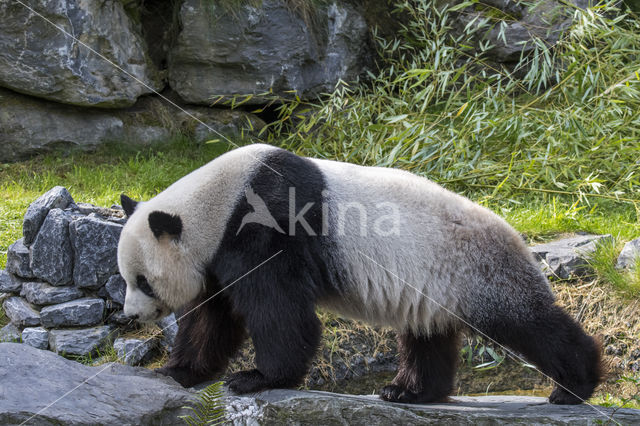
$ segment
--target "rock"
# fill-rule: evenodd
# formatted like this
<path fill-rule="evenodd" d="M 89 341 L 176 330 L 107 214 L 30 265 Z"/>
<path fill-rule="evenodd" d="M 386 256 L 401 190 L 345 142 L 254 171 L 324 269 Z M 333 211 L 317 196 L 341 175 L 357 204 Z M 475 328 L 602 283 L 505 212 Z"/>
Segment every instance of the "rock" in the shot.
<path fill-rule="evenodd" d="M 84 356 L 88 356 L 103 348 L 103 347 L 111 342 L 117 333 L 117 330 L 110 326 L 99 326 L 97 327 L 82 329 L 54 329 L 49 331 L 49 344 L 52 351 L 68 355 Z"/>
<path fill-rule="evenodd" d="M 163 334 L 163 338 L 161 340 L 161 344 L 166 348 L 173 347 L 175 339 L 177 335 L 178 331 L 178 326 L 174 312 L 158 321 L 156 323 L 161 329 Z"/>
<path fill-rule="evenodd" d="M 580 276 L 590 273 L 590 268 L 587 263 L 586 258 L 596 250 L 596 244 L 611 239 L 611 235 L 579 235 L 574 237 L 554 241 L 550 243 L 537 245 L 530 247 L 533 253 L 542 264 L 543 271 L 552 276 L 562 279 L 567 279 L 573 276 Z"/>
<path fill-rule="evenodd" d="M 23 240 L 24 244 L 29 245 L 34 241 L 42 225 L 50 210 L 55 209 L 64 209 L 73 203 L 73 199 L 67 189 L 61 186 L 55 186 L 30 204 L 24 217 L 23 222 Z"/>
<path fill-rule="evenodd" d="M 22 281 L 13 276 L 4 270 L 0 270 L 0 292 L 16 293 L 20 293 L 23 284 Z"/>
<path fill-rule="evenodd" d="M 466 8 L 453 16 L 450 23 L 455 35 L 465 37 L 465 42 L 474 45 L 478 49 L 481 42 L 491 46 L 485 53 L 486 57 L 499 63 L 514 63 L 519 61 L 521 57 L 533 52 L 536 46 L 534 39 L 538 39 L 548 46 L 554 46 L 562 34 L 572 23 L 576 7 L 585 9 L 589 3 L 584 0 L 575 0 L 565 3 L 559 0 L 543 0 L 530 5 L 525 3 L 502 0 L 489 0 L 478 7 L 474 6 Z M 464 32 L 466 28 L 476 32 L 470 35 Z M 451 3 L 460 3 L 456 1 Z"/>
<path fill-rule="evenodd" d="M 30 256 L 29 249 L 24 244 L 24 239 L 22 238 L 9 246 L 7 253 L 7 257 L 6 270 L 11 273 L 24 278 L 32 278 L 33 274 L 30 265 Z"/>
<path fill-rule="evenodd" d="M 19 343 L 20 341 L 21 335 L 20 331 L 13 323 L 9 323 L 0 329 L 0 343 L 5 342 L 14 342 Z"/>
<path fill-rule="evenodd" d="M 70 214 L 57 208 L 49 211 L 31 248 L 31 268 L 35 276 L 55 286 L 60 286 L 70 284 L 73 277 L 73 254 L 69 237 L 69 225 L 71 218 Z"/>
<path fill-rule="evenodd" d="M 640 238 L 638 238 L 626 243 L 617 260 L 616 268 L 622 269 L 634 267 L 638 258 L 640 258 Z"/>
<path fill-rule="evenodd" d="M 123 307 L 126 293 L 126 282 L 119 273 L 110 277 L 105 286 L 105 288 L 109 298 L 114 302 L 118 304 Z"/>
<path fill-rule="evenodd" d="M 62 303 L 81 298 L 85 295 L 81 290 L 75 287 L 56 287 L 40 282 L 25 282 L 22 287 L 21 296 L 25 297 L 29 303 L 37 305 L 49 305 Z"/>
<path fill-rule="evenodd" d="M 76 285 L 82 288 L 98 288 L 103 285 L 110 276 L 118 272 L 117 259 L 117 247 L 122 225 L 103 220 L 93 214 L 73 221 L 69 228 L 74 257 L 73 279 Z"/>
<path fill-rule="evenodd" d="M 42 349 L 47 349 L 48 347 L 49 332 L 45 329 L 41 327 L 36 327 L 32 328 L 25 328 L 22 332 L 22 342 L 26 344 L 35 348 Z"/>
<path fill-rule="evenodd" d="M 118 326 L 123 329 L 127 329 L 134 328 L 138 323 L 125 315 L 123 311 L 119 310 L 114 312 L 107 317 L 107 322 L 114 325 Z"/>
<path fill-rule="evenodd" d="M 181 30 L 168 55 L 169 84 L 188 103 L 210 105 L 214 97 L 220 95 L 240 95 L 240 101 L 246 95 L 264 94 L 271 89 L 276 96 L 291 97 L 291 91 L 304 98 L 332 91 L 339 80 L 352 81 L 362 74 L 374 57 L 374 50 L 370 47 L 368 26 L 361 13 L 346 2 L 333 2 L 325 5 L 314 3 L 307 19 L 295 11 L 284 0 L 266 0 L 256 3 L 244 3 L 232 11 L 217 3 L 205 5 L 198 0 L 186 0 L 181 6 L 179 16 Z M 265 103 L 265 97 L 256 96 L 248 100 L 247 104 Z"/>
<path fill-rule="evenodd" d="M 10 297 L 3 302 L 3 306 L 6 316 L 17 326 L 23 327 L 28 326 L 35 326 L 40 325 L 40 314 L 30 305 L 23 299 L 19 297 Z"/>
<path fill-rule="evenodd" d="M 123 140 L 123 123 L 121 118 L 110 112 L 64 105 L 37 99 L 22 95 L 0 88 L 0 145 L 0 162 L 18 161 L 40 153 L 56 151 L 67 151 L 71 149 L 94 150 L 98 145 L 108 142 Z"/>
<path fill-rule="evenodd" d="M 40 312 L 40 318 L 43 326 L 50 328 L 73 326 L 87 326 L 94 325 L 102 321 L 104 312 L 105 304 L 104 299 L 94 298 L 84 298 L 42 308 Z"/>
<path fill-rule="evenodd" d="M 140 339 L 130 339 L 118 338 L 115 341 L 113 346 L 117 353 L 119 360 L 123 361 L 128 365 L 139 365 L 148 361 L 157 353 L 158 343 L 156 339 L 148 339 L 144 340 Z"/>
<path fill-rule="evenodd" d="M 7 298 L 12 297 L 12 294 L 10 293 L 0 292 L 0 304 L 2 304 Z"/>
<path fill-rule="evenodd" d="M 87 2 L 79 0 L 55 0 L 31 5 L 36 11 L 83 42 L 79 43 L 19 3 L 8 1 L 0 1 L 0 16 L 4 17 L 4 24 L 0 30 L 0 50 L 4 53 L 0 58 L 0 85 L 27 94 L 63 103 L 84 106 L 119 107 L 133 105 L 139 96 L 161 88 L 150 60 L 145 52 L 145 44 L 124 9 L 121 2 Z M 116 66 L 111 65 L 104 59 L 89 50 L 86 46 L 97 51 Z"/>
<path fill-rule="evenodd" d="M 0 424 L 32 424 L 93 425 L 182 424 L 178 416 L 192 413 L 182 407 L 191 404 L 193 394 L 169 378 L 158 375 L 145 369 L 116 364 L 91 367 L 63 358 L 51 352 L 40 350 L 23 345 L 5 343 L 0 346 L 0 383 L 11 384 L 9 392 L 5 392 L 0 400 Z M 71 391 L 67 397 L 59 398 Z M 46 406 L 46 411 L 39 413 Z"/>
<path fill-rule="evenodd" d="M 277 424 L 284 423 L 297 425 L 310 424 L 384 425 L 393 424 L 489 424 L 493 425 L 528 424 L 551 425 L 612 423 L 625 424 L 634 424 L 638 422 L 640 410 L 612 408 L 584 405 L 565 406 L 549 404 L 546 398 L 526 396 L 509 396 L 451 397 L 452 403 L 414 404 L 395 404 L 382 401 L 376 395 L 358 396 L 315 391 L 271 390 L 244 397 L 231 396 L 226 399 L 227 423 L 240 425 L 259 424 Z"/>

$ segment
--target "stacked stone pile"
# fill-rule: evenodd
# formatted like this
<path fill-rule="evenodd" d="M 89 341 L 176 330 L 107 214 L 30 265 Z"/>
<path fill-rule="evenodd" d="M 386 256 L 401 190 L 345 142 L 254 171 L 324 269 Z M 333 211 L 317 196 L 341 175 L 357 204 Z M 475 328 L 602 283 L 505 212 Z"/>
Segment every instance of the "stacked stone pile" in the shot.
<path fill-rule="evenodd" d="M 126 288 L 125 280 L 118 274 L 117 259 L 117 245 L 121 230 L 126 220 L 120 207 L 103 208 L 83 203 L 75 203 L 67 189 L 56 186 L 32 203 L 25 214 L 23 225 L 23 237 L 8 248 L 6 270 L 0 272 L 0 295 L 5 313 L 11 322 L 0 331 L 0 340 L 22 342 L 35 347 L 75 356 L 92 356 L 116 340 L 114 347 L 130 364 L 138 364 L 148 359 L 160 345 L 156 339 L 146 342 L 136 339 L 114 339 L 122 332 L 137 325 L 125 317 L 122 310 Z M 164 321 L 173 330 L 168 334 L 175 334 L 175 323 Z"/>

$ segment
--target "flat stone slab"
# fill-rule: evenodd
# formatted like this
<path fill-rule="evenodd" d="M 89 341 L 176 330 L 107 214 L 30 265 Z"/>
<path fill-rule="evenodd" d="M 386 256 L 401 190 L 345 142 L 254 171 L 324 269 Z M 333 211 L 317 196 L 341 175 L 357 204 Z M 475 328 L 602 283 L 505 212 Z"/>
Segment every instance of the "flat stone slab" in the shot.
<path fill-rule="evenodd" d="M 87 326 L 94 325 L 102 321 L 105 305 L 104 300 L 99 298 L 83 298 L 59 304 L 43 307 L 40 312 L 40 317 L 42 325 L 48 328 L 71 326 Z"/>
<path fill-rule="evenodd" d="M 25 282 L 22 286 L 21 295 L 27 299 L 30 303 L 38 305 L 49 305 L 63 303 L 84 297 L 82 290 L 72 286 L 60 287 L 51 286 L 45 283 L 39 282 Z"/>
<path fill-rule="evenodd" d="M 418 425 L 426 424 L 485 425 L 521 424 L 552 425 L 592 425 L 605 423 L 640 424 L 640 410 L 608 408 L 588 405 L 564 406 L 549 404 L 546 398 L 539 397 L 517 396 L 452 397 L 451 403 L 423 404 L 417 405 L 382 402 L 377 395 L 365 396 L 344 395 L 317 391 L 271 390 L 249 396 L 231 396 L 227 398 L 227 423 L 237 425 L 262 424 L 330 424 L 370 426 L 375 425 L 404 424 Z"/>
<path fill-rule="evenodd" d="M 547 275 L 562 279 L 568 279 L 572 277 L 587 275 L 591 270 L 586 259 L 596 250 L 597 244 L 611 238 L 611 235 L 579 235 L 573 237 L 560 239 L 549 243 L 532 246 L 530 248 L 536 257 L 542 264 L 542 269 Z"/>
<path fill-rule="evenodd" d="M 190 404 L 193 394 L 183 388 L 172 379 L 158 375 L 149 370 L 114 364 L 91 367 L 66 359 L 51 352 L 36 349 L 26 345 L 2 343 L 0 347 L 0 381 L 3 385 L 0 395 L 0 425 L 16 425 L 28 420 L 27 425 L 94 425 L 98 424 L 109 425 L 164 425 L 185 424 L 178 416 L 190 413 L 181 407 Z"/>
<path fill-rule="evenodd" d="M 49 331 L 49 345 L 52 351 L 69 355 L 84 356 L 90 355 L 102 348 L 117 336 L 117 332 L 112 326 L 99 326 L 97 327 L 82 329 L 54 329 Z"/>

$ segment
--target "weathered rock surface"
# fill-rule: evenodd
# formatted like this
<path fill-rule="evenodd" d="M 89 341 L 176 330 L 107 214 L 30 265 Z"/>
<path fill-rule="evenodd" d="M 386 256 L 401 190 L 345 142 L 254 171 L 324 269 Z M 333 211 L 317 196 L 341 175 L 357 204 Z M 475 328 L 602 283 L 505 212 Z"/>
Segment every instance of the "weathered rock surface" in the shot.
<path fill-rule="evenodd" d="M 87 326 L 94 325 L 102 321 L 105 305 L 104 300 L 99 298 L 83 298 L 59 304 L 43 307 L 40 312 L 40 317 L 42 325 L 48 328 L 76 326 Z"/>
<path fill-rule="evenodd" d="M 23 329 L 21 337 L 22 337 L 22 342 L 26 344 L 35 348 L 42 349 L 48 349 L 48 340 L 49 332 L 45 329 L 41 327 L 31 327 Z"/>
<path fill-rule="evenodd" d="M 92 354 L 97 350 L 102 349 L 104 346 L 112 341 L 117 333 L 111 326 L 99 326 L 97 327 L 82 329 L 54 329 L 49 331 L 49 344 L 52 351 L 71 355 L 84 356 Z"/>
<path fill-rule="evenodd" d="M 135 366 L 147 362 L 157 353 L 158 345 L 158 341 L 154 339 L 131 339 L 119 338 L 114 341 L 114 349 L 115 349 L 119 359 L 129 365 Z"/>
<path fill-rule="evenodd" d="M 561 425 L 585 424 L 594 425 L 612 421 L 621 424 L 637 424 L 640 420 L 640 410 L 608 408 L 588 405 L 562 406 L 549 404 L 545 397 L 509 396 L 453 397 L 452 402 L 420 405 L 387 403 L 374 396 L 357 396 L 314 391 L 273 390 L 246 397 L 227 397 L 227 418 L 230 425 L 272 424 L 311 425 L 315 424 L 368 425 L 412 424 L 501 425 L 514 424 Z"/>
<path fill-rule="evenodd" d="M 318 6 L 314 18 L 305 20 L 282 0 L 266 0 L 256 4 L 248 3 L 231 12 L 218 4 L 204 4 L 197 0 L 186 0 L 180 10 L 181 31 L 168 57 L 169 83 L 186 102 L 209 105 L 215 95 L 254 95 L 264 93 L 271 88 L 276 95 L 288 97 L 293 89 L 300 97 L 308 97 L 323 92 L 332 91 L 339 80 L 352 81 L 362 73 L 373 57 L 366 21 L 356 9 L 344 2 Z M 248 104 L 265 101 L 257 97 L 248 101 Z"/>
<path fill-rule="evenodd" d="M 32 278 L 33 274 L 30 265 L 30 256 L 29 249 L 25 246 L 22 238 L 8 247 L 7 255 L 6 270 L 11 273 L 24 278 Z"/>
<path fill-rule="evenodd" d="M 69 148 L 91 150 L 101 144 L 112 141 L 119 141 L 123 139 L 123 123 L 121 119 L 110 112 L 64 105 L 37 99 L 22 95 L 0 88 L 0 141 L 0 162 L 6 162 L 20 160 L 39 153 L 68 150 Z"/>
<path fill-rule="evenodd" d="M 158 321 L 156 323 L 161 329 L 163 334 L 163 338 L 161 339 L 161 343 L 164 347 L 168 348 L 173 346 L 176 337 L 178 332 L 178 326 L 174 312 Z"/>
<path fill-rule="evenodd" d="M 0 342 L 19 342 L 21 337 L 20 331 L 13 323 L 9 323 L 0 329 Z"/>
<path fill-rule="evenodd" d="M 26 282 L 22 285 L 22 289 L 20 295 L 26 298 L 28 302 L 37 305 L 49 305 L 62 303 L 81 298 L 85 295 L 81 290 L 76 287 L 71 286 L 63 287 L 56 287 L 40 282 Z"/>
<path fill-rule="evenodd" d="M 605 239 L 610 239 L 611 235 L 578 235 L 578 236 L 557 240 L 549 243 L 532 246 L 531 249 L 534 254 L 542 263 L 543 271 L 549 275 L 562 279 L 567 279 L 573 276 L 580 276 L 589 273 L 590 269 L 587 263 L 587 257 L 595 251 L 597 242 L 601 242 Z"/>
<path fill-rule="evenodd" d="M 119 1 L 89 2 L 78 0 L 57 0 L 45 2 L 29 2 L 30 6 L 37 12 L 81 41 L 76 41 L 19 3 L 8 0 L 2 0 L 0 4 L 0 14 L 3 18 L 3 25 L 0 30 L 0 85 L 23 93 L 64 103 L 85 106 L 118 107 L 132 105 L 141 94 L 151 93 L 150 87 L 160 89 L 151 60 L 147 56 L 144 42 Z M 91 51 L 86 46 L 97 51 L 117 66 L 112 65 Z M 125 72 L 142 81 L 145 85 L 128 76 Z"/>
<path fill-rule="evenodd" d="M 69 228 L 74 257 L 73 279 L 77 286 L 83 288 L 98 288 L 104 284 L 108 278 L 118 272 L 117 261 L 117 247 L 122 225 L 101 219 L 94 214 L 73 221 Z"/>
<path fill-rule="evenodd" d="M 633 267 L 640 258 L 640 238 L 638 238 L 633 240 L 626 243 L 618 258 L 617 262 L 616 267 L 620 269 L 629 268 Z"/>
<path fill-rule="evenodd" d="M 6 316 L 17 326 L 23 327 L 28 326 L 35 326 L 40 325 L 40 314 L 29 304 L 23 299 L 19 297 L 9 297 L 3 302 L 3 306 Z"/>
<path fill-rule="evenodd" d="M 0 292 L 15 293 L 20 293 L 23 283 L 23 282 L 10 274 L 4 270 L 0 270 Z"/>
<path fill-rule="evenodd" d="M 90 367 L 63 358 L 51 352 L 39 350 L 25 345 L 5 343 L 0 346 L 0 383 L 9 384 L 11 391 L 5 392 L 0 400 L 0 424 L 18 424 L 31 419 L 27 424 L 50 425 L 56 424 L 75 425 L 115 424 L 122 425 L 155 424 L 159 425 L 184 424 L 177 416 L 188 414 L 182 407 L 190 404 L 193 394 L 183 388 L 171 379 L 145 369 L 116 364 Z M 67 397 L 57 399 L 71 391 Z M 43 410 L 55 400 L 56 403 Z"/>
<path fill-rule="evenodd" d="M 71 218 L 70 214 L 58 208 L 50 210 L 31 248 L 31 268 L 35 277 L 43 280 L 53 285 L 66 285 L 72 283 L 73 273 L 73 254 L 69 237 L 69 225 Z"/>
<path fill-rule="evenodd" d="M 124 303 L 126 292 L 126 282 L 119 273 L 110 277 L 105 285 L 105 289 L 109 298 L 114 302 L 122 306 Z"/>
<path fill-rule="evenodd" d="M 23 222 L 23 239 L 14 244 L 20 243 L 23 248 L 25 244 L 30 245 L 35 239 L 38 232 L 50 210 L 55 209 L 64 209 L 74 202 L 72 197 L 67 189 L 61 186 L 55 186 L 30 204 L 24 217 Z"/>

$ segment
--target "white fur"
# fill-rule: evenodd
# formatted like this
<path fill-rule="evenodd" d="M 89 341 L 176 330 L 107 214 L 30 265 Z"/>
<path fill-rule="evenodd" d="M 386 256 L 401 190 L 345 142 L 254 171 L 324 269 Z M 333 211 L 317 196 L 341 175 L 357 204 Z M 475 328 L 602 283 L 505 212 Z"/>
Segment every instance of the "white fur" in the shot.
<path fill-rule="evenodd" d="M 237 199 L 243 194 L 246 181 L 265 153 L 274 148 L 267 145 L 252 145 L 231 151 L 180 179 L 149 201 L 139 204 L 123 229 L 118 246 L 118 262 L 120 271 L 127 283 L 127 289 L 124 309 L 127 316 L 138 315 L 140 320 L 149 321 L 158 319 L 157 308 L 164 312 L 168 309 L 177 310 L 198 296 L 204 285 L 203 265 L 207 264 L 216 252 Z M 164 236 L 158 241 L 149 228 L 148 217 L 152 211 L 159 211 L 180 216 L 183 225 L 182 236 L 176 241 Z M 152 299 L 137 291 L 136 280 L 137 275 L 144 275 L 158 298 Z"/>
<path fill-rule="evenodd" d="M 489 232 L 503 233 L 505 242 L 516 252 L 532 258 L 518 234 L 497 215 L 463 197 L 453 193 L 428 180 L 404 171 L 386 168 L 366 167 L 324 160 L 313 160 L 322 170 L 328 185 L 329 210 L 335 212 L 345 205 L 362 204 L 367 214 L 367 236 L 361 236 L 360 215 L 354 213 L 345 215 L 344 235 L 339 235 L 339 257 L 349 268 L 355 283 L 348 296 L 321 301 L 325 307 L 345 316 L 402 330 L 407 328 L 428 333 L 435 328 L 442 330 L 456 323 L 447 310 L 462 315 L 460 303 L 476 263 L 473 252 L 465 249 L 465 242 Z M 388 215 L 389 209 L 379 209 L 381 203 L 391 203 L 398 207 L 399 232 L 395 235 L 384 235 L 374 232 L 372 224 L 377 215 Z"/>

